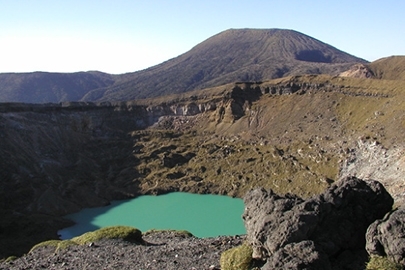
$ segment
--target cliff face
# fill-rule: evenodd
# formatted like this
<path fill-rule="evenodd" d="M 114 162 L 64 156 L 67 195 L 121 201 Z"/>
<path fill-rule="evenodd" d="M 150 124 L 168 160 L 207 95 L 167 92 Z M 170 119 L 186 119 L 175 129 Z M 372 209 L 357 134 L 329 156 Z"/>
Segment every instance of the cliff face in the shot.
<path fill-rule="evenodd" d="M 358 140 L 355 147 L 350 152 L 349 156 L 342 165 L 340 172 L 341 177 L 345 177 L 351 175 L 355 175 L 362 179 L 379 179 L 393 196 L 397 204 L 403 204 L 405 198 L 403 192 L 405 185 L 402 177 L 405 173 L 405 163 L 404 148 L 398 147 L 388 149 L 378 143 L 362 140 Z"/>
<path fill-rule="evenodd" d="M 131 181 L 139 175 L 133 166 L 138 162 L 133 154 L 133 139 L 130 132 L 144 129 L 156 123 L 161 117 L 180 116 L 186 117 L 216 110 L 217 103 L 213 102 L 199 104 L 193 102 L 186 104 L 161 104 L 148 106 L 125 103 L 109 104 L 67 103 L 56 105 L 4 104 L 0 105 L 0 133 L 2 143 L 0 149 L 1 168 L 0 172 L 1 182 L 1 208 L 21 211 L 61 215 L 77 211 L 85 207 L 97 206 L 105 204 L 114 199 L 133 197 L 140 193 L 137 183 Z"/>
<path fill-rule="evenodd" d="M 2 196 L 2 207 L 28 211 L 57 214 L 64 214 L 75 211 L 87 206 L 95 206 L 105 204 L 123 189 L 119 185 L 121 178 L 109 179 L 108 174 L 116 176 L 121 170 L 126 169 L 131 159 L 130 142 L 127 138 L 127 131 L 137 126 L 132 121 L 128 121 L 132 114 L 124 114 L 107 109 L 99 108 L 85 110 L 77 109 L 61 109 L 53 111 L 41 110 L 2 113 L 1 118 L 2 139 L 1 156 L 3 167 L 1 171 L 2 183 L 5 187 Z M 130 193 L 136 187 L 126 187 Z M 104 186 L 100 190 L 97 186 Z"/>

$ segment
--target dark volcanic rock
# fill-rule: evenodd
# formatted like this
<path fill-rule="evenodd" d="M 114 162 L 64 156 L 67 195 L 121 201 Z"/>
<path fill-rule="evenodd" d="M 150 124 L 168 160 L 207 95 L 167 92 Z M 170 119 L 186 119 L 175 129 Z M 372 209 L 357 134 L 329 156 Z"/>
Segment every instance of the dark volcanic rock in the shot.
<path fill-rule="evenodd" d="M 367 260 L 365 249 L 365 241 L 364 236 L 368 226 L 377 219 L 383 217 L 391 208 L 394 201 L 381 184 L 375 181 L 365 181 L 352 177 L 348 177 L 333 185 L 322 194 L 306 200 L 290 195 L 280 196 L 264 189 L 253 190 L 246 195 L 244 199 L 246 207 L 243 217 L 247 231 L 247 238 L 254 248 L 253 256 L 257 259 L 262 259 L 267 261 L 263 269 L 304 269 L 347 269 L 347 261 L 354 262 L 348 259 L 348 254 L 356 254 L 357 259 Z"/>
<path fill-rule="evenodd" d="M 405 265 L 405 208 L 402 207 L 387 214 L 384 219 L 378 220 L 371 224 L 367 231 L 366 238 L 367 243 L 366 246 L 367 252 L 371 255 L 387 256 L 388 258 L 397 263 Z"/>
<path fill-rule="evenodd" d="M 266 269 L 302 269 L 301 266 L 310 266 L 310 268 L 304 268 L 307 269 L 331 269 L 331 266 L 326 254 L 318 250 L 315 246 L 314 241 L 300 241 L 302 242 L 288 244 L 282 248 L 275 252 L 274 256 L 272 256 L 271 260 L 268 260 L 265 266 Z"/>

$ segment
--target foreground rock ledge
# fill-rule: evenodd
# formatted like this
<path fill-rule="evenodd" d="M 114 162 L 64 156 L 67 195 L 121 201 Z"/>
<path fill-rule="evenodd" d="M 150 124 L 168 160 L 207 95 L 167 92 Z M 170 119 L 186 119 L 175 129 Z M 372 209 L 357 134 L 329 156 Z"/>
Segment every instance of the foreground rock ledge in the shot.
<path fill-rule="evenodd" d="M 62 269 L 66 270 L 87 269 L 115 269 L 126 270 L 139 269 L 171 270 L 186 269 L 220 269 L 219 260 L 221 252 L 234 247 L 240 245 L 244 239 L 238 236 L 229 236 L 209 238 L 197 238 L 184 233 L 173 231 L 156 231 L 142 236 L 144 243 L 133 243 L 119 239 L 106 239 L 84 245 L 75 245 L 60 249 L 55 252 L 55 247 L 49 247 L 45 246 L 35 249 L 31 252 L 13 261 L 0 263 L 0 269 Z"/>
<path fill-rule="evenodd" d="M 280 196 L 270 191 L 259 189 L 248 192 L 244 199 L 246 208 L 243 216 L 247 233 L 247 239 L 253 248 L 253 258 L 263 260 L 263 269 L 363 269 L 368 257 L 365 247 L 365 236 L 367 228 L 376 220 L 381 218 L 392 209 L 393 199 L 381 184 L 376 181 L 365 181 L 352 177 L 347 177 L 333 185 L 323 193 L 307 200 L 291 195 Z"/>

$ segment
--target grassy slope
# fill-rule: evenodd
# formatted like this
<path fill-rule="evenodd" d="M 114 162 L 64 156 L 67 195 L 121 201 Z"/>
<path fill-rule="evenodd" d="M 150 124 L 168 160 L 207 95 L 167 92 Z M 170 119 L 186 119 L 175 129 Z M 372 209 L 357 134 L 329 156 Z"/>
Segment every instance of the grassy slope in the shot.
<path fill-rule="evenodd" d="M 291 95 L 265 95 L 252 103 L 244 116 L 238 120 L 229 119 L 218 122 L 216 112 L 207 112 L 201 116 L 184 118 L 183 130 L 175 131 L 165 130 L 161 127 L 140 132 L 134 132 L 134 146 L 143 150 L 134 155 L 140 161 L 136 168 L 142 173 L 139 179 L 143 191 L 153 193 L 171 189 L 198 192 L 210 192 L 225 193 L 235 196 L 242 196 L 248 189 L 260 186 L 273 189 L 280 193 L 291 192 L 306 197 L 323 190 L 332 180 L 337 179 L 341 160 L 345 159 L 347 152 L 359 138 L 377 140 L 387 147 L 402 144 L 402 135 L 405 131 L 403 108 L 405 100 L 403 82 L 397 81 L 344 78 L 325 76 L 303 76 L 279 79 L 263 83 L 261 87 L 295 83 L 325 84 L 323 90 Z M 190 153 L 196 155 L 189 162 L 170 168 L 163 166 L 162 159 L 174 153 L 185 156 Z M 217 96 L 232 90 L 232 84 L 201 92 L 206 94 L 211 91 Z M 328 85 L 333 85 L 340 91 L 326 91 Z"/>
<path fill-rule="evenodd" d="M 405 56 L 390 56 L 392 57 L 388 57 L 377 60 L 373 62 L 368 65 L 369 67 L 377 78 L 381 79 L 394 80 L 405 80 Z"/>

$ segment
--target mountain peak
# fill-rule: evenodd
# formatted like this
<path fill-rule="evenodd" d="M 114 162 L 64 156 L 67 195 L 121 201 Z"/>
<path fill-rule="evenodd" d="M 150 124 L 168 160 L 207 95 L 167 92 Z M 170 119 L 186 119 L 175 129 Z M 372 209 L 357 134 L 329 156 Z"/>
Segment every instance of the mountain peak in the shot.
<path fill-rule="evenodd" d="M 27 76 L 30 80 L 10 79 L 0 78 L 0 82 L 6 80 L 8 89 L 0 89 L 0 101 L 20 101 L 17 95 L 22 95 L 24 102 L 29 96 L 33 103 L 71 101 L 119 101 L 153 97 L 172 94 L 211 87 L 238 81 L 261 81 L 293 75 L 314 74 L 326 74 L 337 75 L 346 70 L 356 63 L 368 63 L 366 61 L 346 53 L 316 39 L 296 31 L 283 29 L 229 29 L 215 35 L 200 43 L 184 54 L 144 70 L 120 75 L 114 75 L 94 73 L 81 74 L 80 78 L 67 74 L 55 77 L 49 74 L 41 79 L 37 79 Z M 13 100 L 6 99 L 11 94 Z"/>
<path fill-rule="evenodd" d="M 251 29 L 245 28 L 243 29 L 232 29 L 226 30 L 210 38 L 196 46 L 194 49 L 203 48 L 212 49 L 211 46 L 221 46 L 223 51 L 228 51 L 234 49 L 243 54 L 247 53 L 265 58 L 269 58 L 281 60 L 294 60 L 319 63 L 336 63 L 359 62 L 365 63 L 366 61 L 348 54 L 314 38 L 294 30 L 284 29 Z"/>
<path fill-rule="evenodd" d="M 100 100 L 109 100 L 123 97 L 130 99 L 152 97 L 206 88 L 237 81 L 262 81 L 291 75 L 314 74 L 326 74 L 337 75 L 356 63 L 368 63 L 366 61 L 346 53 L 316 39 L 293 30 L 275 29 L 248 29 L 230 29 L 219 33 L 198 44 L 189 51 L 177 57 L 146 70 L 128 75 L 126 82 L 108 89 L 94 92 L 83 98 L 92 101 L 95 97 Z"/>

